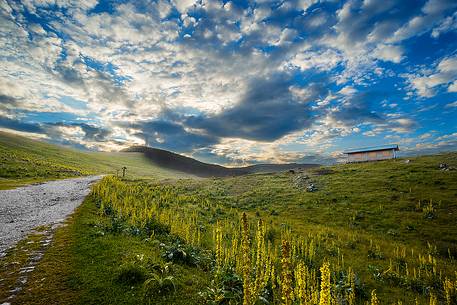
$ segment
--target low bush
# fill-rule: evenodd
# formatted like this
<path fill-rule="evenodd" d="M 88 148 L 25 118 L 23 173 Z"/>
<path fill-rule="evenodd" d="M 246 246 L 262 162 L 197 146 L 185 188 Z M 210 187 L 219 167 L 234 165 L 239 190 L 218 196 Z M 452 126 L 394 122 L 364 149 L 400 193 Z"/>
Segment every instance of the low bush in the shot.
<path fill-rule="evenodd" d="M 161 244 L 162 252 L 162 256 L 166 261 L 178 263 L 183 264 L 190 266 L 199 266 L 207 270 L 210 266 L 212 261 L 212 255 L 210 251 L 205 251 L 201 249 L 188 244 L 183 244 L 180 240 L 176 240 L 169 245 L 165 244 Z"/>
<path fill-rule="evenodd" d="M 125 225 L 124 221 L 121 219 L 117 217 L 112 217 L 111 220 L 111 226 L 108 228 L 110 232 L 115 233 L 121 233 L 124 231 Z"/>
<path fill-rule="evenodd" d="M 242 302 L 243 294 L 243 281 L 241 277 L 231 268 L 227 268 L 218 272 L 212 281 L 210 286 L 206 288 L 201 292 L 199 293 L 202 298 L 203 304 L 218 305 L 223 305 L 239 304 Z"/>
<path fill-rule="evenodd" d="M 158 297 L 163 297 L 171 294 L 175 292 L 178 285 L 177 279 L 172 275 L 172 263 L 160 264 L 156 263 L 151 265 L 149 269 L 153 272 L 149 276 L 144 282 L 143 287 L 143 298 L 146 304 L 155 304 L 155 299 Z"/>

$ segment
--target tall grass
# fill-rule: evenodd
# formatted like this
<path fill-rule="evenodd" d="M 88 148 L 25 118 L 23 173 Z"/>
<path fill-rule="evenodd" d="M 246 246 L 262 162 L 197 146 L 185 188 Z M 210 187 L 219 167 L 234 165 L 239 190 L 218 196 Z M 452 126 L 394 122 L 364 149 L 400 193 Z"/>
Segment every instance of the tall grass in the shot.
<path fill-rule="evenodd" d="M 234 270 L 242 279 L 243 305 L 264 303 L 275 304 L 317 304 L 321 305 L 348 304 L 381 303 L 373 289 L 369 296 L 354 269 L 344 264 L 344 257 L 338 247 L 326 232 L 321 231 L 305 236 L 294 234 L 291 228 L 284 226 L 280 229 L 280 238 L 267 238 L 270 227 L 258 218 L 256 225 L 246 214 L 211 203 L 203 196 L 182 194 L 172 186 L 153 186 L 146 184 L 133 184 L 122 181 L 114 177 L 106 177 L 93 188 L 93 193 L 97 199 L 100 213 L 120 219 L 137 230 L 149 235 L 154 235 L 156 230 L 164 230 L 179 237 L 188 244 L 213 250 L 214 255 L 213 274 L 216 279 L 227 270 Z M 456 304 L 456 292 L 457 274 L 443 276 L 444 271 L 439 269 L 432 245 L 426 253 L 408 253 L 405 248 L 396 248 L 393 259 L 389 260 L 389 269 L 377 271 L 377 275 L 382 282 L 411 287 L 421 295 L 428 295 L 431 304 L 442 301 L 449 305 Z M 373 255 L 379 258 L 381 249 L 372 243 Z"/>

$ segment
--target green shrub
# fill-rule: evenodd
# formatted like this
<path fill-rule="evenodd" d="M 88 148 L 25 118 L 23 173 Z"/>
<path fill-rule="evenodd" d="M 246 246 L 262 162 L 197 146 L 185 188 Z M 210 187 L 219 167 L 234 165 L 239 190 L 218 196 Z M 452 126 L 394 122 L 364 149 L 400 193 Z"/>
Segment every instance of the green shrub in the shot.
<path fill-rule="evenodd" d="M 175 277 L 171 274 L 172 272 L 171 263 L 165 264 L 155 264 L 151 265 L 152 274 L 146 280 L 143 285 L 143 298 L 146 304 L 154 304 L 157 297 L 163 297 L 170 294 L 175 293 L 177 285 L 177 281 Z"/>
<path fill-rule="evenodd" d="M 176 240 L 169 245 L 161 244 L 162 250 L 162 256 L 166 261 L 184 264 L 190 266 L 199 266 L 205 269 L 209 268 L 212 260 L 212 256 L 209 251 L 204 251 L 198 248 L 188 244 L 183 244 L 180 240 Z"/>
<path fill-rule="evenodd" d="M 111 220 L 111 226 L 109 229 L 110 232 L 115 233 L 121 233 L 124 231 L 125 225 L 122 219 L 121 219 L 117 217 L 112 217 Z"/>
<path fill-rule="evenodd" d="M 230 304 L 239 304 L 242 302 L 243 294 L 243 281 L 241 277 L 237 274 L 236 274 L 232 268 L 228 268 L 218 272 L 215 277 L 212 281 L 210 286 L 205 288 L 202 292 L 198 294 L 202 297 L 202 299 L 205 304 L 215 305 Z"/>

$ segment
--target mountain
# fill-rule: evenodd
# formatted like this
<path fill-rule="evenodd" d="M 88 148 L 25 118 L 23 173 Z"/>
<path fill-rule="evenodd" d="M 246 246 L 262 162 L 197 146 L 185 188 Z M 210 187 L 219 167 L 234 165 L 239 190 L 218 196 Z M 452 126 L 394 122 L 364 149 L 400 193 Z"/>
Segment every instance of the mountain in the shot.
<path fill-rule="evenodd" d="M 157 166 L 198 176 L 203 177 L 215 177 L 236 176 L 253 173 L 269 173 L 301 168 L 302 169 L 320 166 L 317 164 L 299 164 L 295 163 L 285 164 L 260 164 L 243 167 L 226 167 L 202 162 L 195 159 L 178 154 L 165 150 L 143 146 L 132 146 L 132 147 L 122 150 L 122 152 L 138 152 L 142 153 Z"/>

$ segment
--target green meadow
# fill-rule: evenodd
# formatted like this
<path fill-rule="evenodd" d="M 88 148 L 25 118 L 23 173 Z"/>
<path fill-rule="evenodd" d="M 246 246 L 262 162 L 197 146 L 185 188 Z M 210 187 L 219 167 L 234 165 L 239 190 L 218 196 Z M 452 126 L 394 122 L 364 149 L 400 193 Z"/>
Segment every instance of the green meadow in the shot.
<path fill-rule="evenodd" d="M 181 177 L 188 177 L 192 175 L 162 169 L 149 162 L 141 153 L 104 152 L 85 152 L 29 139 L 2 132 L 0 132 L 0 189 L 5 189 L 27 184 L 57 179 L 76 177 L 84 175 L 111 174 L 122 173 L 121 167 L 127 167 L 127 178 L 146 178 L 161 179 Z"/>
<path fill-rule="evenodd" d="M 125 179 L 108 176 L 96 185 L 84 202 L 55 234 L 53 241 L 22 291 L 15 300 L 17 304 L 329 304 L 457 304 L 457 170 L 440 170 L 439 163 L 446 163 L 451 168 L 457 168 L 457 152 L 411 158 L 409 164 L 402 159 L 356 164 L 344 164 L 307 170 L 303 172 L 286 172 L 270 174 L 254 174 L 236 177 L 200 179 L 156 167 L 137 153 L 85 153 L 8 135 L 0 134 L 1 184 L 4 188 L 31 182 L 90 174 L 112 174 L 123 165 L 129 169 Z M 9 271 L 16 263 L 24 260 L 24 253 L 34 244 L 24 241 L 0 260 L 0 285 L 9 286 L 18 278 Z M 315 192 L 306 192 L 308 182 L 316 186 Z"/>

